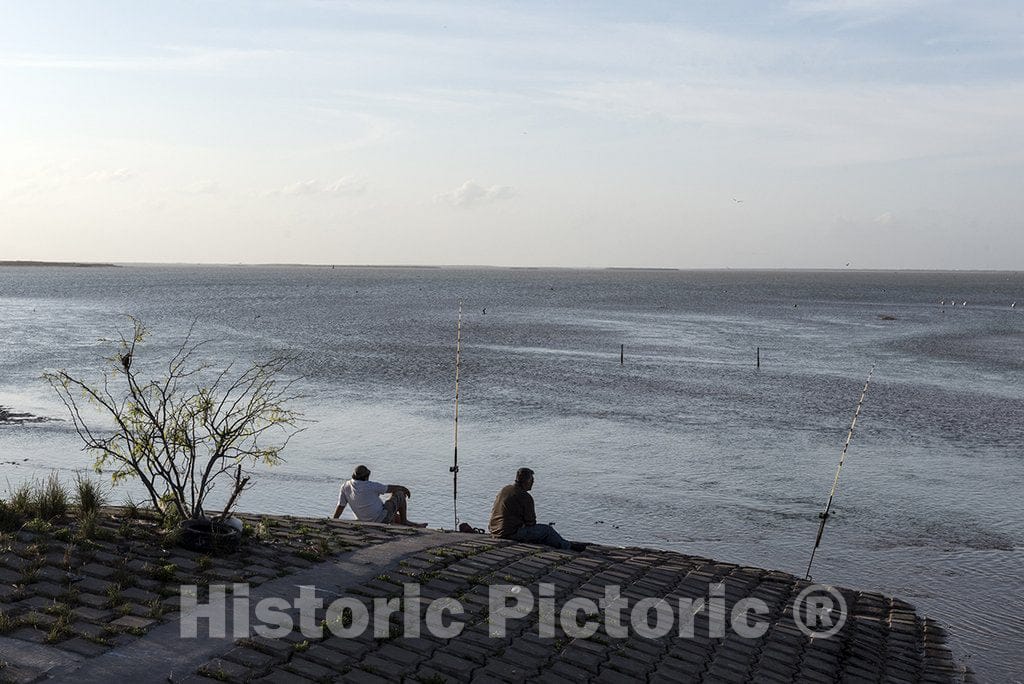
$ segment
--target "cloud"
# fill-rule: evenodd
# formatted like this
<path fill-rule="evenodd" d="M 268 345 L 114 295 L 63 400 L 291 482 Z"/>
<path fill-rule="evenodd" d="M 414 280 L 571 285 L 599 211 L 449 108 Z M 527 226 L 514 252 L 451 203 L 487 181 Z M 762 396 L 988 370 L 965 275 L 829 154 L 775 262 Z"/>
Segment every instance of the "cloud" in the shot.
<path fill-rule="evenodd" d="M 797 16 L 834 22 L 840 28 L 846 30 L 859 30 L 898 20 L 910 16 L 919 17 L 929 6 L 929 0 L 795 0 L 786 5 L 790 12 Z"/>
<path fill-rule="evenodd" d="M 219 194 L 222 190 L 222 188 L 218 182 L 210 180 L 205 181 L 200 181 L 193 183 L 185 188 L 185 192 L 189 194 L 206 195 Z"/>
<path fill-rule="evenodd" d="M 125 168 L 122 168 L 111 171 L 107 170 L 94 171 L 86 176 L 84 180 L 103 183 L 118 183 L 132 180 L 138 177 L 136 173 Z"/>
<path fill-rule="evenodd" d="M 291 53 L 283 50 L 215 48 L 184 46 L 163 46 L 157 55 L 128 55 L 123 57 L 113 58 L 82 54 L 21 54 L 0 56 L 0 67 L 23 69 L 105 71 L 114 72 L 199 71 L 215 71 L 235 67 L 251 65 L 256 62 L 271 62 L 289 57 Z"/>
<path fill-rule="evenodd" d="M 916 32 L 924 28 L 929 36 L 921 44 L 928 45 L 956 44 L 989 46 L 1002 43 L 1010 52 L 1009 57 L 1014 60 L 1018 56 L 1020 12 L 1012 3 L 984 3 L 938 2 L 931 0 L 789 0 L 784 9 L 799 20 L 826 21 L 840 31 L 863 31 L 866 38 L 886 24 L 889 31 L 896 27 Z M 916 41 L 903 41 L 903 48 L 913 54 L 920 47 Z M 965 55 L 959 54 L 956 59 L 962 59 Z"/>
<path fill-rule="evenodd" d="M 487 188 L 471 180 L 465 182 L 462 186 L 450 192 L 440 194 L 435 197 L 436 201 L 458 207 L 467 207 L 490 203 L 509 198 L 515 195 L 512 187 L 496 185 Z"/>
<path fill-rule="evenodd" d="M 77 159 L 69 162 L 49 164 L 30 171 L 26 175 L 4 184 L 7 196 L 25 199 L 33 196 L 40 197 L 51 197 L 57 193 L 69 193 L 83 190 L 90 191 L 100 184 L 113 185 L 134 181 L 139 177 L 138 173 L 127 168 L 88 170 Z"/>
<path fill-rule="evenodd" d="M 928 4 L 928 0 L 793 0 L 787 5 L 791 11 L 802 14 L 825 15 L 866 15 L 888 15 L 905 12 L 918 7 L 922 7 Z"/>
<path fill-rule="evenodd" d="M 346 175 L 332 182 L 325 183 L 317 179 L 312 179 L 293 183 L 271 194 L 277 194 L 289 196 L 315 196 L 319 195 L 350 196 L 359 195 L 365 192 L 367 185 L 365 179 L 356 176 Z"/>
<path fill-rule="evenodd" d="M 873 220 L 874 223 L 879 225 L 886 226 L 891 225 L 894 221 L 894 217 L 892 213 L 887 211 L 875 217 Z"/>
<path fill-rule="evenodd" d="M 563 105 L 594 116 L 632 120 L 657 119 L 720 133 L 719 140 L 738 139 L 766 150 L 809 165 L 886 162 L 897 160 L 968 155 L 993 156 L 1003 160 L 1020 154 L 1018 113 L 1024 105 L 1024 85 L 1013 83 L 966 85 L 815 86 L 793 83 L 782 85 L 757 83 L 718 85 L 640 81 L 632 82 L 606 82 L 562 91 Z"/>
<path fill-rule="evenodd" d="M 319 193 L 321 189 L 321 183 L 317 180 L 308 180 L 306 181 L 299 181 L 284 187 L 278 192 L 283 195 L 296 196 L 314 195 Z"/>
<path fill-rule="evenodd" d="M 337 195 L 353 195 L 362 194 L 366 188 L 366 180 L 357 177 L 348 175 L 340 178 L 324 187 L 324 192 Z"/>

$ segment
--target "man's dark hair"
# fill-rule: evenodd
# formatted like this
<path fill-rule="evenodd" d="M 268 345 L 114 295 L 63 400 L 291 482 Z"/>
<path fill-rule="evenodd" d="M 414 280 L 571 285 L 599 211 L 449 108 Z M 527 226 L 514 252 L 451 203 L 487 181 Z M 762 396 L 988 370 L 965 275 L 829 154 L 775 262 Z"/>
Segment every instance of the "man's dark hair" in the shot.
<path fill-rule="evenodd" d="M 532 469 L 523 467 L 517 470 L 515 480 L 515 484 L 521 484 L 532 477 L 533 477 L 534 473 Z"/>
<path fill-rule="evenodd" d="M 364 465 L 358 465 L 353 472 L 352 477 L 353 480 L 365 481 L 369 479 L 370 474 L 370 470 Z"/>

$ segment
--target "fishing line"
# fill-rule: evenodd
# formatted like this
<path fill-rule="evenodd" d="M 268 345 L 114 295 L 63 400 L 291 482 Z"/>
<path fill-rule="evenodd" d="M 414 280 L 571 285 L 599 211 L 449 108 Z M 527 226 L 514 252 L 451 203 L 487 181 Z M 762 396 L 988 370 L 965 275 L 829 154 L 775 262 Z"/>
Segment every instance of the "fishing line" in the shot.
<path fill-rule="evenodd" d="M 811 580 L 810 573 L 815 554 L 820 544 L 826 523 L 830 515 L 830 510 L 837 488 L 841 472 L 863 404 L 874 369 L 874 365 L 872 365 L 857 405 L 841 455 L 829 497 L 823 512 L 819 514 L 820 522 L 815 543 L 807 568 L 805 579 Z"/>
<path fill-rule="evenodd" d="M 454 460 L 450 470 L 453 476 L 453 509 L 455 525 L 455 529 L 458 529 L 459 521 L 457 506 L 457 496 L 458 474 L 459 470 L 458 461 L 458 427 L 459 405 L 459 382 L 461 351 L 461 333 L 462 303 L 460 300 L 457 325 L 456 348 L 455 393 L 454 424 Z"/>

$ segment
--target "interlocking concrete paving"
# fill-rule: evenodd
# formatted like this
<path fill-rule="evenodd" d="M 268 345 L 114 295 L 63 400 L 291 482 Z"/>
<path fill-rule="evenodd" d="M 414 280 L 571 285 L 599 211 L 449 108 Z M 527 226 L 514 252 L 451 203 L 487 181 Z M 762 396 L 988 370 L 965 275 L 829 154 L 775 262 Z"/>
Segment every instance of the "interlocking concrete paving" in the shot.
<path fill-rule="evenodd" d="M 72 517 L 62 523 L 27 526 L 16 533 L 0 534 L 0 666 L 0 681 L 33 681 L 55 657 L 43 660 L 41 668 L 18 664 L 28 650 L 24 643 L 50 645 L 53 651 L 92 657 L 123 646 L 145 634 L 151 627 L 177 619 L 180 584 L 207 586 L 212 582 L 245 582 L 256 585 L 312 567 L 325 558 L 408 536 L 409 530 L 379 526 L 361 526 L 334 520 L 240 515 L 252 537 L 231 555 L 202 554 L 164 544 L 165 536 L 144 513 L 121 507 L 106 508 L 94 529 L 84 530 Z"/>
<path fill-rule="evenodd" d="M 812 638 L 799 628 L 809 615 L 807 606 L 794 608 L 794 599 L 811 584 L 791 575 L 657 550 L 593 547 L 579 554 L 471 535 L 314 519 L 245 517 L 246 523 L 265 532 L 263 540 L 252 539 L 237 553 L 216 558 L 115 536 L 93 546 L 91 554 L 42 534 L 15 538 L 0 558 L 0 570 L 16 575 L 14 595 L 0 595 L 0 610 L 12 617 L 0 642 L 0 681 L 29 682 L 46 678 L 53 681 L 410 682 L 628 681 L 659 682 L 944 682 L 971 681 L 971 673 L 954 662 L 941 627 L 896 598 L 839 588 L 847 607 L 844 626 L 833 636 Z M 210 597 L 209 585 L 248 583 L 245 610 L 250 625 L 243 638 L 232 638 L 235 614 L 228 614 L 226 635 L 181 639 L 182 620 L 177 592 L 180 584 L 198 584 L 200 608 Z M 271 596 L 293 602 L 303 586 L 313 586 L 321 605 L 303 630 L 295 606 L 280 610 L 295 622 L 292 629 L 272 639 L 257 635 L 254 603 Z M 764 614 L 749 614 L 749 624 L 762 626 L 755 637 L 741 635 L 730 623 L 719 629 L 717 623 L 750 598 L 763 602 Z M 436 599 L 460 609 L 442 620 L 462 626 L 455 634 L 438 637 L 423 625 L 427 605 Z M 369 616 L 386 606 L 393 610 L 365 629 L 352 619 L 355 600 Z M 504 634 L 491 619 L 499 603 L 509 613 Z M 648 635 L 642 626 L 667 619 L 672 628 Z M 329 616 L 325 608 L 342 598 L 350 610 Z M 581 634 L 571 626 L 591 623 L 593 634 Z M 584 607 L 568 614 L 562 610 L 570 600 Z M 123 532 L 115 510 L 109 525 Z M 415 587 L 421 604 L 412 603 L 409 587 Z M 637 619 L 637 603 L 648 608 Z M 525 592 L 536 598 L 526 607 Z"/>

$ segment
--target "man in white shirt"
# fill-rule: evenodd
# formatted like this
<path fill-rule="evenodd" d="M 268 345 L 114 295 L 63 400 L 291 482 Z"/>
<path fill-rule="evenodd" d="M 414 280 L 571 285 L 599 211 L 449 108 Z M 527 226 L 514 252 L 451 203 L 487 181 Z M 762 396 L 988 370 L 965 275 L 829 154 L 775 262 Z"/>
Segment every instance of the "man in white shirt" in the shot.
<path fill-rule="evenodd" d="M 346 481 L 341 485 L 338 504 L 332 517 L 339 518 L 346 506 L 350 505 L 357 519 L 361 521 L 405 525 L 423 528 L 428 524 L 409 521 L 407 514 L 407 499 L 412 497 L 409 489 L 400 485 L 387 485 L 369 480 L 370 470 L 364 465 L 358 465 L 354 471 L 351 479 Z M 387 500 L 382 502 L 379 496 L 391 494 Z"/>

